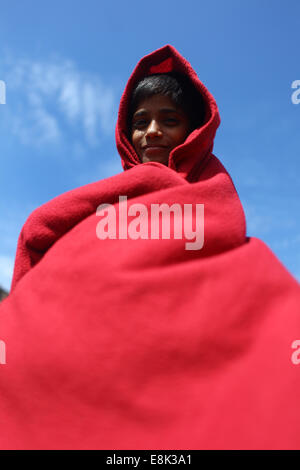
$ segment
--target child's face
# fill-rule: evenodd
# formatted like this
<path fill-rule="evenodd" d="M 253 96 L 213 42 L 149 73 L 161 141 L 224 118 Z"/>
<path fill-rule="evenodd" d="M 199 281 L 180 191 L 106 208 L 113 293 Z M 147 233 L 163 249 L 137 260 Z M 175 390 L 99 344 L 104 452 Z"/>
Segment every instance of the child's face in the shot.
<path fill-rule="evenodd" d="M 182 109 L 178 108 L 168 96 L 160 95 L 155 95 L 146 99 L 139 104 L 133 115 L 131 137 L 133 146 L 142 162 L 155 161 L 167 165 L 171 150 L 184 142 L 190 131 L 190 125 L 188 117 Z"/>

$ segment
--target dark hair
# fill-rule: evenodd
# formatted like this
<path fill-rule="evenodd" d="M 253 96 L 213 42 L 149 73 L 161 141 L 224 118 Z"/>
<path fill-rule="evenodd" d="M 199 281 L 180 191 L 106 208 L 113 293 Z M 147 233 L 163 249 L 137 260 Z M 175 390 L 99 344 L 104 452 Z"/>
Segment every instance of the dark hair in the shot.
<path fill-rule="evenodd" d="M 204 124 L 205 112 L 205 102 L 200 92 L 198 91 L 187 77 L 177 72 L 171 72 L 163 74 L 153 74 L 145 77 L 137 84 L 132 92 L 128 120 L 128 128 L 131 130 L 133 114 L 141 101 L 157 94 L 161 94 L 170 97 L 174 104 L 184 110 L 190 120 L 191 126 L 191 131 L 199 127 Z"/>

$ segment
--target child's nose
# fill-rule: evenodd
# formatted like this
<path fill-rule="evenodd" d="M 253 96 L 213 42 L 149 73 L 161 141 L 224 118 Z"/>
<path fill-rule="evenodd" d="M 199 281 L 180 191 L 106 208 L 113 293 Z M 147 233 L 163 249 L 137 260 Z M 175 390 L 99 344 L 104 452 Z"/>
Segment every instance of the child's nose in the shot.
<path fill-rule="evenodd" d="M 161 130 L 157 121 L 153 120 L 152 120 L 149 125 L 147 129 L 147 130 L 146 134 L 150 136 L 153 135 L 161 135 Z"/>

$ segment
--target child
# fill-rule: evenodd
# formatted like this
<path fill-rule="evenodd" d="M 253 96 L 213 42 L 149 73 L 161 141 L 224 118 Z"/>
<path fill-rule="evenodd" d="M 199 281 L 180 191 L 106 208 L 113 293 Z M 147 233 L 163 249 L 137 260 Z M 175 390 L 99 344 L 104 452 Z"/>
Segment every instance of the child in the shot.
<path fill-rule="evenodd" d="M 125 172 L 63 194 L 34 211 L 25 223 L 19 239 L 11 295 L 0 304 L 0 337 L 6 346 L 6 364 L 0 365 L 0 422 L 5 424 L 0 433 L 0 449 L 299 449 L 300 423 L 299 394 L 300 376 L 295 355 L 300 333 L 300 293 L 298 284 L 262 241 L 247 236 L 243 209 L 230 177 L 212 151 L 215 134 L 220 121 L 216 102 L 186 60 L 172 47 L 168 45 L 142 58 L 129 79 L 121 100 L 115 138 Z M 181 237 L 143 237 L 137 220 L 144 224 L 149 222 L 149 210 L 158 206 L 166 212 L 162 222 L 171 222 L 171 208 L 193 208 L 198 204 L 204 206 L 204 246 L 196 250 L 185 250 L 185 230 Z M 116 216 L 116 233 L 99 241 L 96 235 L 99 204 Z M 132 237 L 123 232 L 124 203 L 119 203 L 120 195 L 127 198 L 125 216 L 130 220 Z M 186 222 L 194 222 L 192 210 Z"/>
<path fill-rule="evenodd" d="M 131 141 L 139 157 L 142 162 L 155 161 L 168 165 L 170 151 L 184 142 L 186 138 L 194 129 L 198 128 L 203 124 L 205 112 L 205 106 L 201 95 L 193 86 L 185 76 L 177 73 L 148 75 L 137 84 L 132 94 L 129 115 L 129 126 L 131 137 Z"/>

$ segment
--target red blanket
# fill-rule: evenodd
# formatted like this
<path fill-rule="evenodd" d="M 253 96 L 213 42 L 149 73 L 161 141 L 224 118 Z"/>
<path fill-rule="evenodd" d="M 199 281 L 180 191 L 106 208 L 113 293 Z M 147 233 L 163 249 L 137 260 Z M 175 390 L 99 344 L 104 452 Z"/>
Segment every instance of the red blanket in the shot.
<path fill-rule="evenodd" d="M 213 139 L 220 120 L 215 100 L 199 80 L 191 67 L 173 47 L 167 45 L 143 58 L 138 64 L 128 82 L 121 101 L 116 132 L 117 145 L 125 172 L 63 194 L 33 212 L 25 223 L 19 239 L 11 295 L 0 305 L 0 339 L 5 346 L 6 363 L 0 363 L 0 449 L 283 449 L 300 447 L 299 387 L 300 383 L 300 350 L 297 342 L 300 338 L 300 290 L 298 284 L 263 242 L 246 236 L 244 213 L 230 176 L 212 153 Z M 187 74 L 204 97 L 207 109 L 205 125 L 191 134 L 184 143 L 172 151 L 169 167 L 153 162 L 141 164 L 127 136 L 126 121 L 128 102 L 134 84 L 146 74 L 176 70 Z M 204 204 L 204 245 L 198 249 L 186 249 L 187 237 L 175 237 L 170 216 L 170 235 L 164 238 L 139 237 L 139 228 L 148 221 L 149 235 L 153 204 L 164 204 L 168 207 L 175 203 L 195 209 L 197 204 Z M 131 237 L 121 238 L 119 216 L 125 206 L 119 203 L 119 196 L 127 196 L 127 226 L 134 222 Z M 116 225 L 116 238 L 101 239 L 99 222 L 110 214 Z M 136 215 L 138 206 L 144 212 L 138 229 Z M 111 204 L 106 212 L 96 213 L 99 204 Z"/>

